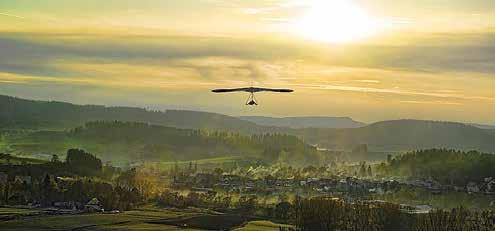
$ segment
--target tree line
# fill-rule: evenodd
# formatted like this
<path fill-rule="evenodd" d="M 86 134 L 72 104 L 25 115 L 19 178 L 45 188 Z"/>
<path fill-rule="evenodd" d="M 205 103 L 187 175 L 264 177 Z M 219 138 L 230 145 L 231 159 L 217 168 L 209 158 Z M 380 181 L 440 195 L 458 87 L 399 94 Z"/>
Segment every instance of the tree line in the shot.
<path fill-rule="evenodd" d="M 317 149 L 294 136 L 282 134 L 264 134 L 246 135 L 230 132 L 182 129 L 133 122 L 105 121 L 86 122 L 85 126 L 75 128 L 66 136 L 70 137 L 74 142 L 91 148 L 95 146 L 99 149 L 92 151 L 106 155 L 132 155 L 132 159 L 157 160 L 191 160 L 227 156 L 242 156 L 259 158 L 269 162 L 281 161 L 295 163 L 318 163 L 320 157 Z"/>
<path fill-rule="evenodd" d="M 462 208 L 453 209 L 449 211 L 439 210 L 424 214 L 418 213 L 406 213 L 401 210 L 399 205 L 385 202 L 372 202 L 360 201 L 352 203 L 347 203 L 339 199 L 323 198 L 317 198 L 303 199 L 299 198 L 294 203 L 292 208 L 294 212 L 293 221 L 300 230 L 323 231 L 331 231 L 335 230 L 344 231 L 395 231 L 399 230 L 404 231 L 484 231 L 495 230 L 495 211 L 472 211 Z"/>
<path fill-rule="evenodd" d="M 389 175 L 402 176 L 408 176 L 416 178 L 433 178 L 445 184 L 464 185 L 471 181 L 476 182 L 481 182 L 484 178 L 491 177 L 495 177 L 495 155 L 473 151 L 466 152 L 446 149 L 429 149 L 410 152 L 393 158 L 389 157 L 388 161 L 380 166 L 379 169 L 382 173 Z"/>
<path fill-rule="evenodd" d="M 128 210 L 148 199 L 150 188 L 143 186 L 147 181 L 141 176 L 134 173 L 134 169 L 123 172 L 119 169 L 111 166 L 103 166 L 101 160 L 95 156 L 80 149 L 69 149 L 65 161 L 60 161 L 55 154 L 50 162 L 41 164 L 1 165 L 0 182 L 0 204 L 25 205 L 29 204 L 47 207 L 54 206 L 58 203 L 65 202 L 65 207 L 74 207 L 81 209 L 91 198 L 97 198 L 106 210 Z M 117 180 L 113 180 L 117 174 Z M 71 206 L 67 205 L 69 201 Z"/>

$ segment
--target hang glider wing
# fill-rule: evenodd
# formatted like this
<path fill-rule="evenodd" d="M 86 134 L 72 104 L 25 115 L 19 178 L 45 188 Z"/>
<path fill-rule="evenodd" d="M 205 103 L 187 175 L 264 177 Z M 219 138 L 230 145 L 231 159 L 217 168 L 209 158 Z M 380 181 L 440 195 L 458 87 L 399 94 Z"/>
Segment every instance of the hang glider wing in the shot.
<path fill-rule="evenodd" d="M 262 88 L 258 88 L 259 91 L 277 92 L 284 93 L 289 93 L 294 91 L 295 90 L 289 89 L 278 89 Z"/>
<path fill-rule="evenodd" d="M 217 93 L 239 92 L 246 92 L 253 93 L 266 91 L 267 92 L 272 92 L 289 93 L 294 91 L 291 89 L 278 89 L 264 88 L 260 88 L 250 87 L 248 88 L 243 88 L 225 89 L 218 89 L 212 90 L 212 92 Z"/>
<path fill-rule="evenodd" d="M 221 93 L 236 92 L 240 92 L 242 91 L 249 92 L 248 89 L 250 88 L 235 88 L 231 89 L 218 89 L 212 90 L 212 92 L 217 93 Z"/>

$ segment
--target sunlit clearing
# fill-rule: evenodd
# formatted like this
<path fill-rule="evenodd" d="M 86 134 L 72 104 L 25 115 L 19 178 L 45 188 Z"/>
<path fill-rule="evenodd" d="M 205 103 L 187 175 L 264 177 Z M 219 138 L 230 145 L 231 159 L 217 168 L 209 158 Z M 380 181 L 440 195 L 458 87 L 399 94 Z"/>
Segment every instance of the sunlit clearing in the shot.
<path fill-rule="evenodd" d="M 323 42 L 342 43 L 359 40 L 371 36 L 377 32 L 379 25 L 378 21 L 367 14 L 367 12 L 349 0 L 314 0 L 302 17 L 295 22 L 295 29 L 297 33 L 309 39 Z"/>

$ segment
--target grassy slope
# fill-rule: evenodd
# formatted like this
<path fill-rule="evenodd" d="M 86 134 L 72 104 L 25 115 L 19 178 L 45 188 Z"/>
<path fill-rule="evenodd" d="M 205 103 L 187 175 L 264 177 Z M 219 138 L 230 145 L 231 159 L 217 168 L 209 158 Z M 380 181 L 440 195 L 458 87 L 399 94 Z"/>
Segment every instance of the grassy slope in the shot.
<path fill-rule="evenodd" d="M 21 208 L 2 208 L 4 207 L 0 208 L 0 221 L 3 217 L 8 216 L 15 216 L 17 215 L 21 216 L 34 214 L 38 213 L 38 210 L 27 209 Z"/>
<path fill-rule="evenodd" d="M 291 227 L 293 226 L 281 224 L 277 224 L 270 221 L 253 221 L 251 222 L 250 222 L 245 226 L 241 228 L 235 229 L 235 231 L 278 231 L 280 226 L 285 228 Z"/>
<path fill-rule="evenodd" d="M 198 229 L 186 229 L 180 228 L 173 226 L 163 225 L 151 224 L 143 223 L 140 223 L 136 224 L 126 224 L 114 225 L 103 227 L 89 228 L 85 230 L 106 231 L 167 231 L 178 230 L 191 231 L 195 231 Z"/>
<path fill-rule="evenodd" d="M 201 211 L 189 210 L 180 210 L 162 209 L 151 206 L 147 206 L 137 210 L 124 212 L 119 214 L 92 214 L 70 215 L 51 216 L 41 215 L 36 215 L 41 210 L 33 209 L 0 208 L 0 217 L 18 215 L 22 217 L 2 222 L 0 218 L 0 230 L 5 231 L 22 231 L 55 230 L 103 230 L 133 231 L 162 230 L 177 230 L 178 227 L 170 225 L 151 223 L 148 222 L 179 218 L 180 219 L 189 217 L 198 220 L 206 220 L 202 218 L 210 217 Z M 255 221 L 249 223 L 244 227 L 237 230 L 278 230 L 278 226 L 285 226 L 266 221 Z M 180 229 L 183 230 L 198 230 L 196 229 Z"/>
<path fill-rule="evenodd" d="M 12 156 L 10 160 L 10 163 L 15 165 L 18 164 L 26 163 L 27 164 L 39 164 L 44 163 L 47 161 L 31 158 L 27 158 Z M 0 157 L 0 164 L 5 164 L 7 163 L 7 159 Z"/>
<path fill-rule="evenodd" d="M 198 165 L 198 167 L 202 168 L 215 167 L 220 167 L 224 165 L 225 164 L 231 164 L 242 159 L 242 157 L 237 156 L 233 156 L 231 157 L 224 157 L 212 158 L 196 160 L 188 161 L 181 161 L 175 162 L 173 161 L 161 162 L 158 164 L 160 168 L 160 169 L 164 170 L 167 169 L 171 169 L 177 164 L 181 167 L 188 166 L 190 162 L 191 162 Z"/>
<path fill-rule="evenodd" d="M 273 135 L 260 138 L 245 136 L 230 135 L 226 133 L 214 134 L 201 133 L 193 130 L 180 129 L 136 123 L 104 122 L 89 123 L 85 128 L 79 128 L 71 132 L 41 131 L 31 133 L 11 134 L 5 135 L 3 142 L 8 144 L 8 149 L 15 150 L 10 153 L 20 156 L 25 156 L 43 154 L 58 154 L 60 159 L 64 159 L 64 153 L 71 148 L 80 148 L 96 155 L 104 161 L 110 160 L 117 165 L 121 166 L 131 162 L 147 161 L 156 162 L 180 160 L 196 160 L 212 158 L 241 156 L 256 158 L 276 159 L 280 152 L 279 150 L 283 147 L 287 154 L 284 158 L 304 162 L 316 159 L 316 150 L 305 144 L 300 140 L 293 136 Z M 266 150 L 271 151 L 270 155 L 263 155 Z"/>
<path fill-rule="evenodd" d="M 41 163 L 44 161 L 33 159 L 36 157 L 31 154 L 39 152 L 39 150 L 43 150 L 43 153 L 56 153 L 60 159 L 65 159 L 65 151 L 71 148 L 82 148 L 90 152 L 99 154 L 98 150 L 111 149 L 115 152 L 128 153 L 134 153 L 130 151 L 132 147 L 127 147 L 120 145 L 116 145 L 108 144 L 104 145 L 95 143 L 93 144 L 88 142 L 83 144 L 74 140 L 66 140 L 63 142 L 58 142 L 50 143 L 41 141 L 40 143 L 22 138 L 18 139 L 13 139 L 8 142 L 3 143 L 10 148 L 17 151 L 9 152 L 15 155 L 22 155 L 24 158 L 16 157 L 12 157 L 11 163 L 16 164 L 20 164 L 22 160 L 26 161 L 28 163 Z M 204 167 L 208 168 L 222 166 L 225 164 L 231 164 L 242 159 L 240 156 L 228 156 L 224 157 L 220 157 L 174 162 L 176 161 L 154 161 L 151 163 L 158 163 L 158 166 L 162 169 L 171 169 L 177 162 L 181 167 L 189 164 L 189 162 L 197 163 L 198 167 Z M 105 160 L 111 159 L 113 164 L 123 166 L 129 161 L 129 157 L 123 155 L 104 156 L 100 155 L 99 157 Z M 0 164 L 5 162 L 5 160 L 0 158 Z M 164 159 L 171 158 L 167 155 L 164 155 Z M 0 153 L 3 151 L 0 148 Z"/>
<path fill-rule="evenodd" d="M 43 216 L 25 217 L 18 219 L 0 222 L 0 230 L 30 231 L 39 230 L 176 230 L 176 227 L 168 226 L 164 226 L 150 225 L 144 222 L 152 220 L 173 218 L 188 215 L 194 215 L 194 213 L 163 210 L 141 209 L 143 210 L 131 211 L 119 214 L 92 214 L 72 215 L 50 216 Z M 0 208 L 0 214 L 5 214 L 28 213 L 28 210 L 18 210 L 7 208 Z M 31 210 L 34 213 L 39 210 Z"/>
<path fill-rule="evenodd" d="M 182 128 L 231 131 L 250 134 L 257 133 L 279 133 L 297 135 L 309 143 L 315 144 L 330 149 L 341 149 L 350 150 L 360 144 L 367 144 L 372 151 L 408 151 L 416 149 L 424 149 L 437 147 L 453 148 L 463 150 L 479 150 L 485 152 L 495 152 L 495 145 L 493 141 L 495 134 L 494 130 L 483 129 L 458 123 L 439 122 L 433 121 L 405 120 L 385 121 L 354 129 L 335 129 L 319 128 L 297 129 L 261 126 L 251 122 L 232 117 L 219 114 L 189 111 L 177 111 L 171 110 L 164 112 L 155 112 L 137 108 L 110 107 L 96 106 L 84 106 L 58 102 L 50 102 L 27 100 L 0 95 L 0 129 L 18 130 L 29 129 L 42 130 L 51 129 L 62 130 L 82 125 L 89 121 L 126 121 L 141 122 L 166 126 Z"/>
<path fill-rule="evenodd" d="M 31 157 L 37 153 L 44 153 L 57 154 L 61 159 L 65 159 L 65 153 L 68 149 L 75 148 L 82 148 L 87 151 L 94 153 L 104 160 L 112 160 L 113 163 L 119 165 L 123 165 L 131 159 L 128 155 L 113 155 L 101 150 L 112 150 L 112 153 L 120 153 L 124 154 L 133 153 L 139 153 L 135 146 L 123 144 L 107 143 L 103 144 L 101 143 L 75 139 L 67 136 L 62 136 L 64 132 L 55 132 L 43 132 L 39 135 L 34 136 L 18 135 L 12 136 L 8 138 L 0 139 L 0 153 L 3 152 L 10 153 L 18 156 Z M 202 161 L 203 163 L 217 162 L 225 158 L 222 157 L 218 158 L 214 158 Z M 167 161 L 160 165 L 164 167 L 173 166 L 174 162 Z M 164 153 L 164 159 L 170 159 L 172 158 Z M 53 139 L 49 136 L 57 137 L 58 139 Z M 229 156 L 224 159 L 231 159 Z M 98 155 L 104 153 L 107 155 Z M 3 161 L 0 158 L 0 163 Z M 199 163 L 200 165 L 200 161 L 195 161 Z M 215 159 L 219 159 L 216 162 Z"/>

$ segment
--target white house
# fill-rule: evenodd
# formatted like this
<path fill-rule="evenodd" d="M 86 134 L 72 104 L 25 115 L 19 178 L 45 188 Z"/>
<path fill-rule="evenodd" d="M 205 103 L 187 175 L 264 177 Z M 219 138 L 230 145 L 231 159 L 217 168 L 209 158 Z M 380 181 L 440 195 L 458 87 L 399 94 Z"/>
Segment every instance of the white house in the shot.
<path fill-rule="evenodd" d="M 101 204 L 97 198 L 92 198 L 85 206 L 85 210 L 88 212 L 103 212 L 104 210 Z"/>
<path fill-rule="evenodd" d="M 480 189 L 478 185 L 474 182 L 469 182 L 466 187 L 467 192 L 472 193 L 479 193 L 480 191 Z"/>
<path fill-rule="evenodd" d="M 486 186 L 487 186 L 486 189 L 487 192 L 495 192 L 495 179 L 492 179 L 492 180 L 488 182 Z"/>

